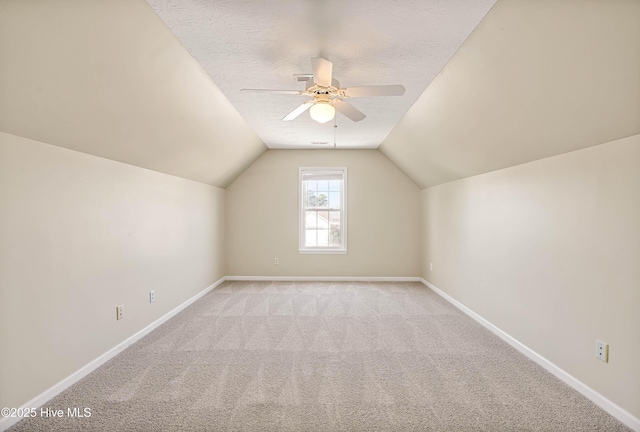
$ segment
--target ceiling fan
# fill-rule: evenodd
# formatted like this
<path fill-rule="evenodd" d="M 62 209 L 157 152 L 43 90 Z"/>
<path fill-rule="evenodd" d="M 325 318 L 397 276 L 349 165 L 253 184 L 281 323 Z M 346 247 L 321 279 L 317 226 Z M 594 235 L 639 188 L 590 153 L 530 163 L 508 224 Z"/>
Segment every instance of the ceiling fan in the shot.
<path fill-rule="evenodd" d="M 402 96 L 406 89 L 401 85 L 386 85 L 340 88 L 340 83 L 332 77 L 333 63 L 321 57 L 311 58 L 312 70 L 312 75 L 296 75 L 300 81 L 306 78 L 306 87 L 304 91 L 289 90 L 243 89 L 241 91 L 270 93 L 275 94 L 286 94 L 307 96 L 312 98 L 303 103 L 283 118 L 282 121 L 291 121 L 306 111 L 310 109 L 310 117 L 321 124 L 334 119 L 336 110 L 355 122 L 363 120 L 367 116 L 344 100 L 353 97 L 380 96 Z"/>

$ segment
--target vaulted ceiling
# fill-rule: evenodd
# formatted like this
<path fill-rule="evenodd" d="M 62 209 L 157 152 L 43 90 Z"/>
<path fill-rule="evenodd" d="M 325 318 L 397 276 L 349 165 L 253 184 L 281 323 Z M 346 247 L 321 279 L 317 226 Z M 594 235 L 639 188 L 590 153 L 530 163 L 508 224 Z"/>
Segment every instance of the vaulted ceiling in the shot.
<path fill-rule="evenodd" d="M 510 0 L 498 2 L 444 69 L 412 107 L 382 145 L 380 149 L 422 188 L 599 144 L 640 133 L 640 0 L 599 1 L 595 0 Z"/>
<path fill-rule="evenodd" d="M 0 131 L 197 181 L 225 187 L 267 149 L 265 145 L 227 99 L 144 0 L 0 0 Z"/>
<path fill-rule="evenodd" d="M 451 1 L 447 0 L 403 0 L 399 1 L 375 0 L 287 0 L 275 1 L 253 0 L 238 1 L 230 0 L 146 0 L 204 69 L 252 128 L 270 148 L 311 148 L 322 142 L 328 148 L 377 148 L 458 49 L 491 7 L 496 0 Z M 403 84 L 407 91 L 400 97 L 348 98 L 348 102 L 368 116 L 357 124 L 338 113 L 333 121 L 323 124 L 312 121 L 308 113 L 286 123 L 280 120 L 308 98 L 298 96 L 240 92 L 244 88 L 305 90 L 304 83 L 294 80 L 294 74 L 311 73 L 310 57 L 322 56 L 333 62 L 333 76 L 345 87 L 392 84 Z"/>
<path fill-rule="evenodd" d="M 13 134 L 166 173 L 225 187 L 268 148 L 308 147 L 311 141 L 334 143 L 339 147 L 377 147 L 421 187 L 429 186 L 554 155 L 640 133 L 640 3 L 636 0 L 499 0 L 492 8 L 493 0 L 304 1 L 158 0 L 0 0 L 0 131 Z M 345 85 L 405 84 L 405 96 L 349 100 L 369 117 L 355 124 L 337 114 L 336 124 L 317 125 L 304 116 L 285 124 L 279 119 L 301 102 L 297 97 L 239 93 L 240 88 L 301 88 L 292 74 L 310 72 L 309 57 L 322 56 L 334 62 L 334 75 Z"/>

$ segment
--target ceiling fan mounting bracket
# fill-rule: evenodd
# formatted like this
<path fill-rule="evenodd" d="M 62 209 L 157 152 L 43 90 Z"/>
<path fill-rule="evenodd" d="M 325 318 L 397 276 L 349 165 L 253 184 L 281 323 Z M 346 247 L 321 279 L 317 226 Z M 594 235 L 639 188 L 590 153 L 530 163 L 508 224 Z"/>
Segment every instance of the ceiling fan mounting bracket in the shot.
<path fill-rule="evenodd" d="M 294 78 L 299 82 L 306 82 L 313 79 L 313 74 L 293 74 Z"/>

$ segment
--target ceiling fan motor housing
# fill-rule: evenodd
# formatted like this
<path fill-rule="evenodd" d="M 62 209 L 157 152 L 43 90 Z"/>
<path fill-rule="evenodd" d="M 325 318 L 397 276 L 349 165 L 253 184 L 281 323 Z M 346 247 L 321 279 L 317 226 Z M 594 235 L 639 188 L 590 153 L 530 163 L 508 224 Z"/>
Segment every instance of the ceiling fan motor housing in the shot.
<path fill-rule="evenodd" d="M 331 94 L 338 94 L 338 90 L 340 89 L 340 84 L 338 80 L 332 79 L 331 83 L 331 87 L 323 87 L 316 85 L 313 80 L 307 80 L 305 87 L 306 92 L 311 93 L 323 93 L 325 92 Z"/>

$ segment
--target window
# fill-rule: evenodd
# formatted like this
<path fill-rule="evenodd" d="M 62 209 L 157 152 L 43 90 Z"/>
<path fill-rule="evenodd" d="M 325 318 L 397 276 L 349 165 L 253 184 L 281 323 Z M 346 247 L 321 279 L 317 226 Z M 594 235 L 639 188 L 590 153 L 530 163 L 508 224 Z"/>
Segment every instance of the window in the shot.
<path fill-rule="evenodd" d="M 347 168 L 300 168 L 300 238 L 299 253 L 346 253 L 346 186 Z"/>

